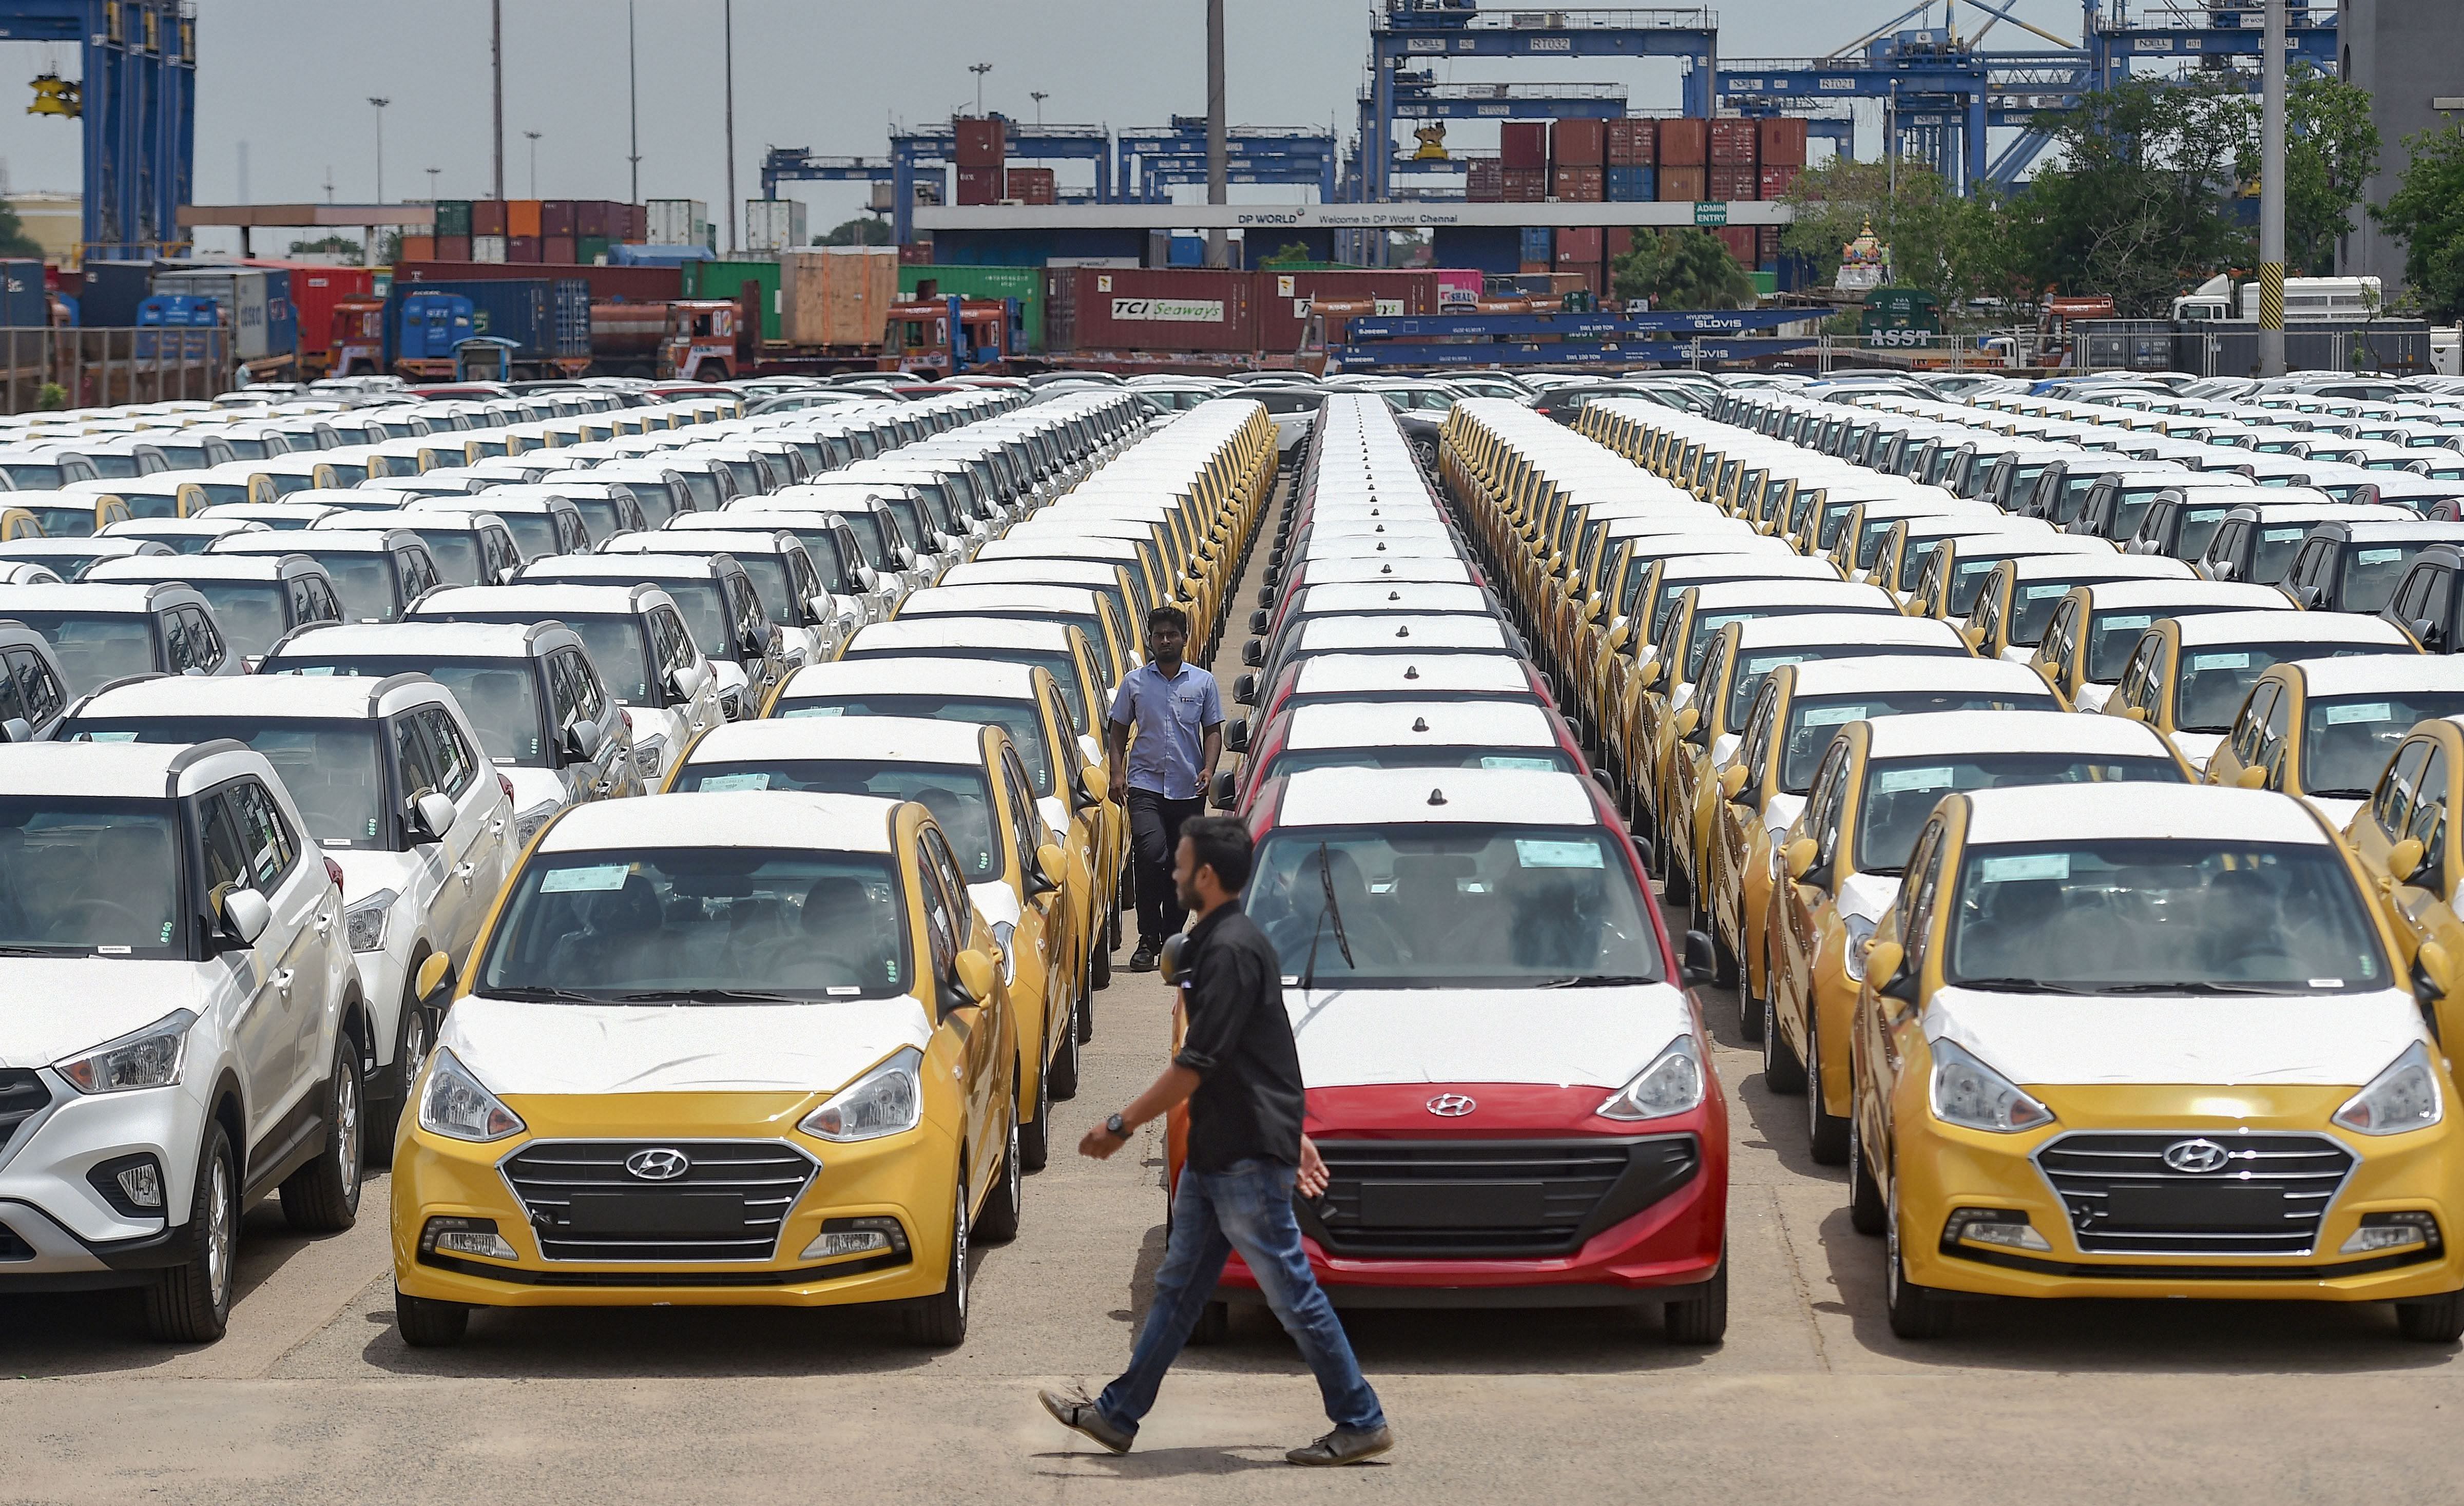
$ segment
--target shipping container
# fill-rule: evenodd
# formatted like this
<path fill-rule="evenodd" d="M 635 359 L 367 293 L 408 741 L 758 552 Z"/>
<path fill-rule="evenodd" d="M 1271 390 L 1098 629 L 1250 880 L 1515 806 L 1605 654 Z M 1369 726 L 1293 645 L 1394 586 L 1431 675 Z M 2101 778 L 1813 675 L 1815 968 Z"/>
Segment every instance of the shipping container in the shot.
<path fill-rule="evenodd" d="M 1562 227 L 1557 229 L 1554 239 L 1554 264 L 1558 269 L 1573 270 L 1597 266 L 1602 258 L 1604 241 L 1603 227 Z"/>
<path fill-rule="evenodd" d="M 1548 165 L 1548 126 L 1544 121 L 1509 120 L 1501 124 L 1501 163 L 1507 170 L 1545 169 Z"/>
<path fill-rule="evenodd" d="M 581 201 L 576 207 L 576 238 L 608 240 L 616 238 L 614 213 L 626 207 L 604 201 Z"/>
<path fill-rule="evenodd" d="M 120 328 L 134 327 L 139 304 L 151 294 L 151 279 L 167 265 L 160 261 L 88 259 L 83 266 L 83 286 L 79 295 L 79 320 L 87 326 Z"/>
<path fill-rule="evenodd" d="M 605 236 L 583 236 L 578 238 L 576 244 L 576 258 L 579 263 L 585 266 L 603 264 L 606 261 L 611 243 Z"/>
<path fill-rule="evenodd" d="M 1762 119 L 1759 122 L 1759 163 L 1766 168 L 1772 166 L 1803 166 L 1806 161 L 1808 131 L 1804 118 L 1775 116 Z"/>
<path fill-rule="evenodd" d="M 1604 266 L 1631 253 L 1636 231 L 1632 228 L 1622 227 L 1610 227 L 1603 229 L 1602 259 Z"/>
<path fill-rule="evenodd" d="M 683 297 L 697 299 L 721 299 L 741 302 L 743 288 L 748 284 L 757 285 L 762 313 L 760 338 L 775 342 L 781 338 L 781 266 L 778 260 L 773 259 L 712 260 L 690 263 L 681 268 Z"/>
<path fill-rule="evenodd" d="M 432 248 L 429 259 L 439 261 L 469 261 L 473 259 L 472 250 L 473 238 L 467 235 L 432 237 Z M 398 260 L 408 261 L 415 259 L 406 251 Z"/>
<path fill-rule="evenodd" d="M 1258 349 L 1254 301 L 1255 279 L 1251 273 L 1225 270 L 1048 268 L 1046 273 L 1046 342 L 1053 351 L 1126 349 L 1203 352 L 1248 352 Z"/>
<path fill-rule="evenodd" d="M 1006 198 L 1032 205 L 1049 205 L 1058 203 L 1055 169 L 1040 167 L 1036 168 L 1012 168 L 1006 170 Z"/>
<path fill-rule="evenodd" d="M 1718 118 L 1709 121 L 1708 132 L 1709 164 L 1713 166 L 1751 166 L 1755 165 L 1759 136 L 1759 122 L 1751 118 Z"/>
<path fill-rule="evenodd" d="M 1521 230 L 1521 262 L 1528 271 L 1536 263 L 1543 272 L 1554 260 L 1553 240 L 1554 232 L 1549 227 L 1524 227 Z"/>
<path fill-rule="evenodd" d="M 297 326 L 297 348 L 304 354 L 323 355 L 330 347 L 334 305 L 343 297 L 368 297 L 376 294 L 376 273 L 371 269 L 296 266 L 290 272 L 291 294 Z M 405 236 L 406 251 L 419 241 L 430 238 Z"/>
<path fill-rule="evenodd" d="M 1466 164 L 1466 201 L 1476 203 L 1504 202 L 1504 170 L 1500 159 L 1482 157 L 1469 159 Z"/>
<path fill-rule="evenodd" d="M 647 226 L 642 234 L 625 236 L 628 240 L 639 240 L 657 245 L 701 245 L 707 238 L 703 228 L 708 222 L 706 202 L 679 199 L 649 200 L 641 209 L 645 211 Z"/>
<path fill-rule="evenodd" d="M 1658 120 L 1650 118 L 1625 118 L 1607 120 L 1605 132 L 1605 164 L 1612 168 L 1622 166 L 1654 166 L 1657 162 Z"/>
<path fill-rule="evenodd" d="M 1035 352 L 1046 348 L 1045 269 L 1041 267 L 978 265 L 902 265 L 898 272 L 898 286 L 901 302 L 954 295 L 972 299 L 1018 299 L 1024 348 Z"/>
<path fill-rule="evenodd" d="M 439 201 L 434 204 L 433 234 L 438 237 L 469 237 L 473 232 L 472 225 L 473 207 L 471 201 Z"/>
<path fill-rule="evenodd" d="M 1597 166 L 1561 166 L 1551 170 L 1551 197 L 1562 202 L 1601 202 L 1605 196 L 1605 169 Z"/>
<path fill-rule="evenodd" d="M 508 262 L 507 237 L 500 234 L 475 234 L 472 239 L 472 260 L 475 263 L 500 264 Z"/>
<path fill-rule="evenodd" d="M 435 259 L 437 237 L 430 235 L 406 234 L 399 236 L 396 251 L 397 259 L 409 260 L 427 260 Z"/>
<path fill-rule="evenodd" d="M 1605 121 L 1600 120 L 1571 119 L 1551 121 L 1550 133 L 1550 163 L 1552 167 L 1579 167 L 1604 165 Z"/>
<path fill-rule="evenodd" d="M 1664 164 L 1658 171 L 1658 199 L 1663 202 L 1700 201 L 1706 196 L 1706 169 L 1701 166 L 1671 166 Z"/>
<path fill-rule="evenodd" d="M 1767 164 L 1759 169 L 1758 180 L 1759 198 L 1772 200 L 1783 197 L 1803 169 L 1795 165 L 1777 165 Z"/>
<path fill-rule="evenodd" d="M 961 167 L 997 168 L 1002 165 L 1005 156 L 1004 122 L 1001 117 L 957 118 L 954 122 L 956 136 L 955 156 L 957 164 Z"/>
<path fill-rule="evenodd" d="M 879 345 L 884 338 L 889 307 L 897 299 L 897 253 L 892 248 L 805 248 L 787 251 L 781 257 L 781 336 L 788 344 L 803 346 Z"/>
<path fill-rule="evenodd" d="M 809 242 L 808 208 L 804 201 L 793 199 L 759 199 L 745 201 L 745 247 L 748 251 L 772 254 L 789 248 L 805 246 Z"/>
<path fill-rule="evenodd" d="M 389 339 L 395 338 L 402 300 L 415 293 L 447 293 L 469 300 L 473 308 L 471 336 L 505 339 L 514 343 L 514 360 L 526 363 L 586 360 L 591 353 L 589 287 L 583 279 L 535 277 L 410 281 L 396 280 L 388 296 L 386 325 Z"/>
<path fill-rule="evenodd" d="M 933 242 L 928 239 L 902 244 L 897 248 L 901 266 L 927 266 L 935 263 L 935 248 Z"/>
<path fill-rule="evenodd" d="M 395 284 L 486 279 L 522 278 L 581 279 L 585 283 L 591 301 L 664 302 L 686 295 L 681 273 L 675 266 L 591 266 L 484 264 L 438 262 L 421 264 L 404 263 L 394 270 Z"/>
<path fill-rule="evenodd" d="M 1519 264 L 1518 273 L 1528 275 L 1545 275 L 1551 272 L 1552 263 L 1546 260 L 1526 260 Z"/>
<path fill-rule="evenodd" d="M 1648 202 L 1657 198 L 1657 169 L 1649 166 L 1612 166 L 1606 169 L 1606 199 L 1613 202 Z"/>
<path fill-rule="evenodd" d="M 631 243 L 646 243 L 649 239 L 648 231 L 649 216 L 647 204 L 629 204 L 611 207 L 611 226 L 609 236 L 612 241 Z M 621 214 L 615 214 L 613 210 L 621 210 Z"/>
<path fill-rule="evenodd" d="M 1776 266 L 1781 252 L 1781 227 L 1764 227 L 1757 229 L 1757 265 L 1765 268 Z"/>
<path fill-rule="evenodd" d="M 45 282 L 43 263 L 38 259 L 11 259 L 0 261 L 0 326 L 12 329 L 48 327 L 50 321 L 49 301 Z"/>
<path fill-rule="evenodd" d="M 1756 228 L 1725 226 L 1718 229 L 1717 233 L 1731 256 L 1743 266 L 1751 267 L 1756 264 L 1758 248 Z"/>
<path fill-rule="evenodd" d="M 1706 164 L 1707 138 L 1707 121 L 1699 118 L 1680 118 L 1661 120 L 1658 129 L 1658 164 L 1661 167 L 1699 167 Z"/>
<path fill-rule="evenodd" d="M 539 234 L 544 238 L 572 238 L 576 236 L 577 214 L 575 201 L 541 201 L 539 207 Z"/>
<path fill-rule="evenodd" d="M 997 166 L 973 167 L 961 166 L 957 169 L 956 203 L 960 206 L 978 206 L 998 204 L 1004 188 L 1003 170 Z"/>
<path fill-rule="evenodd" d="M 578 240 L 571 235 L 546 235 L 540 239 L 540 256 L 543 263 L 572 266 L 580 261 Z"/>
<path fill-rule="evenodd" d="M 511 264 L 536 266 L 544 262 L 543 238 L 534 235 L 513 235 L 506 238 L 506 261 Z"/>
<path fill-rule="evenodd" d="M 1502 171 L 1504 201 L 1514 203 L 1536 203 L 1544 201 L 1548 193 L 1549 174 L 1546 168 L 1524 168 L 1508 166 Z"/>
<path fill-rule="evenodd" d="M 501 201 L 473 201 L 471 207 L 471 222 L 468 232 L 473 236 L 490 236 L 500 237 L 508 233 L 506 205 Z"/>
<path fill-rule="evenodd" d="M 243 362 L 292 357 L 299 345 L 296 311 L 290 295 L 291 273 L 286 270 L 253 267 L 191 267 L 166 269 L 153 276 L 153 294 L 211 297 L 224 309 L 233 356 Z"/>
<path fill-rule="evenodd" d="M 1280 353 L 1300 351 L 1307 339 L 1309 316 L 1315 303 L 1356 305 L 1361 314 L 1399 316 L 1433 315 L 1441 312 L 1438 272 L 1433 269 L 1285 271 L 1269 268 L 1255 273 L 1258 287 L 1254 319 L 1260 351 Z"/>
<path fill-rule="evenodd" d="M 534 200 L 506 201 L 507 237 L 539 238 L 543 232 L 541 227 L 541 201 Z"/>
<path fill-rule="evenodd" d="M 1751 167 L 1724 164 L 1714 164 L 1707 171 L 1707 195 L 1713 201 L 1736 201 L 1756 199 L 1759 195 L 1756 172 Z"/>

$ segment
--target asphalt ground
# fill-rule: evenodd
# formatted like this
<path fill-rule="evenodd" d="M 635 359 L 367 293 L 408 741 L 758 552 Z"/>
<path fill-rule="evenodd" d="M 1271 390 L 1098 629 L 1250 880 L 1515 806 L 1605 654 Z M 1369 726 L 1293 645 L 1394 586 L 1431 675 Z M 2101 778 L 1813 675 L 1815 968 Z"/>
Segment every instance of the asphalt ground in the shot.
<path fill-rule="evenodd" d="M 1387 1460 L 1347 1472 L 1299 1472 L 1280 1454 L 1325 1429 L 1313 1382 L 1270 1317 L 1237 1312 L 1230 1342 L 1183 1355 L 1132 1454 L 1114 1458 L 1054 1426 L 1034 1401 L 1039 1386 L 1105 1382 L 1125 1363 L 1165 1238 L 1160 1131 L 1104 1164 L 1070 1154 L 1079 1132 L 1132 1098 L 1165 1061 L 1170 1000 L 1158 982 L 1119 970 L 1098 1004 L 1079 1098 L 1056 1108 L 1053 1162 L 1027 1183 L 1022 1237 L 979 1252 L 971 1339 L 955 1353 L 907 1347 L 893 1317 L 861 1310 L 664 1309 L 479 1314 L 459 1349 L 410 1351 L 392 1326 L 385 1176 L 372 1174 L 354 1231 L 313 1240 L 292 1234 L 270 1201 L 248 1216 L 231 1334 L 211 1347 L 163 1347 L 143 1339 L 133 1297 L 0 1298 L 0 1502 L 451 1502 L 866 1503 L 877 1501 L 1454 1501 L 2025 1502 L 2437 1503 L 2464 1498 L 2464 1371 L 2455 1350 L 2403 1343 L 2385 1306 L 2202 1301 L 1976 1304 L 1948 1340 L 1914 1345 L 1891 1338 L 1883 1315 L 1880 1243 L 1849 1231 L 1844 1175 L 1805 1156 L 1802 1100 L 1767 1094 L 1726 993 L 1704 996 L 1732 1112 L 1730 1328 L 1717 1349 L 1670 1346 L 1650 1311 L 1353 1312 L 1346 1324 L 1398 1437 Z M 1217 671 L 1239 672 L 1237 625 Z M 1243 622 L 1263 548 L 1234 609 Z"/>

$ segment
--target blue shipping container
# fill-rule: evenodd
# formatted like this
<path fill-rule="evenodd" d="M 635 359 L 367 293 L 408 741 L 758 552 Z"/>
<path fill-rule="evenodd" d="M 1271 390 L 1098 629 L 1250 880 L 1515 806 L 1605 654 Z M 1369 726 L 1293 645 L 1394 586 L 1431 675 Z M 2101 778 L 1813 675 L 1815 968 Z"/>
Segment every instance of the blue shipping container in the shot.
<path fill-rule="evenodd" d="M 521 278 L 433 281 L 398 285 L 389 299 L 395 306 L 387 311 L 387 331 L 401 330 L 400 303 L 412 293 L 448 293 L 469 301 L 471 324 L 461 337 L 485 336 L 513 341 L 516 360 L 534 361 L 560 358 L 586 358 L 589 354 L 589 293 L 585 279 Z M 441 359 L 451 352 L 429 350 L 424 359 Z M 404 350 L 396 352 L 396 359 L 423 359 Z"/>
<path fill-rule="evenodd" d="M 1523 227 L 1521 233 L 1521 260 L 1525 263 L 1550 263 L 1553 261 L 1553 230 L 1547 227 Z"/>
<path fill-rule="evenodd" d="M 1610 202 L 1650 202 L 1657 198 L 1656 169 L 1648 166 L 1611 166 L 1606 171 L 1606 196 Z"/>
<path fill-rule="evenodd" d="M 454 346 L 473 336 L 472 300 L 456 295 L 416 287 L 402 297 L 390 300 L 384 326 L 388 349 L 388 360 L 450 360 Z"/>
<path fill-rule="evenodd" d="M 1206 243 L 1204 237 L 1176 234 L 1171 237 L 1168 251 L 1168 265 L 1174 267 L 1202 267 L 1205 263 Z"/>
<path fill-rule="evenodd" d="M 206 360 L 212 355 L 212 337 L 204 332 L 220 326 L 223 313 L 213 298 L 184 295 L 157 295 L 141 301 L 136 312 L 135 356 L 140 359 Z"/>
<path fill-rule="evenodd" d="M 149 260 L 117 260 L 88 259 L 83 266 L 83 287 L 80 298 L 84 322 L 99 327 L 125 328 L 136 325 L 139 304 L 150 295 L 153 275 L 166 268 L 165 263 Z"/>
<path fill-rule="evenodd" d="M 155 275 L 153 293 L 213 298 L 221 305 L 232 343 L 230 353 L 241 361 L 255 361 L 296 356 L 297 341 L 297 315 L 291 301 L 288 271 L 237 266 L 209 267 L 185 266 L 165 269 Z"/>
<path fill-rule="evenodd" d="M 49 325 L 49 309 L 45 286 L 43 262 L 36 259 L 10 259 L 0 262 L 0 325 L 11 328 L 40 328 Z"/>

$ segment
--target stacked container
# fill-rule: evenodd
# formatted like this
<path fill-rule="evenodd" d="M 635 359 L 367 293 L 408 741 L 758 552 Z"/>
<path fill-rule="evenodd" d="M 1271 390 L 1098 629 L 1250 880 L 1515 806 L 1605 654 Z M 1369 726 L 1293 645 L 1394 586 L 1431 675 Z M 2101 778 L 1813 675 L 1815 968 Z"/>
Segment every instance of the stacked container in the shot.
<path fill-rule="evenodd" d="M 1602 167 L 1586 165 L 1569 166 L 1561 165 L 1552 169 L 1551 198 L 1565 202 L 1602 202 L 1606 197 L 1605 171 Z"/>
<path fill-rule="evenodd" d="M 803 201 L 791 199 L 758 199 L 746 201 L 745 246 L 749 251 L 774 253 L 808 243 L 808 209 Z"/>
<path fill-rule="evenodd" d="M 1501 124 L 1500 186 L 1502 202 L 1542 202 L 1549 194 L 1549 133 L 1545 121 L 1506 121 Z"/>
<path fill-rule="evenodd" d="M 1501 158 L 1479 157 L 1466 160 L 1466 201 L 1473 203 L 1492 203 L 1505 202 L 1504 169 Z"/>
<path fill-rule="evenodd" d="M 471 240 L 471 260 L 479 263 L 503 263 L 508 261 L 508 237 L 500 233 L 493 234 L 474 234 Z"/>
<path fill-rule="evenodd" d="M 12 259 L 0 262 L 0 328 L 40 328 L 49 326 L 50 315 L 43 262 L 37 259 Z"/>
<path fill-rule="evenodd" d="M 1644 202 L 1657 197 L 1658 120 L 1648 118 L 1626 118 L 1605 121 L 1606 198 L 1614 202 Z"/>
<path fill-rule="evenodd" d="M 954 121 L 957 172 L 957 203 L 961 206 L 997 204 L 1002 198 L 1006 187 L 1004 166 L 1005 154 L 1004 122 L 998 117 L 960 118 Z"/>
<path fill-rule="evenodd" d="M 1521 230 L 1520 262 L 1519 271 L 1528 273 L 1544 273 L 1551 270 L 1553 262 L 1553 231 L 1549 227 L 1524 227 Z"/>
<path fill-rule="evenodd" d="M 504 201 L 475 201 L 472 204 L 468 232 L 474 237 L 483 236 L 502 237 L 507 234 L 507 209 Z"/>
<path fill-rule="evenodd" d="M 1054 169 L 1046 167 L 1005 169 L 1006 198 L 1029 205 L 1057 205 L 1057 181 Z"/>
<path fill-rule="evenodd" d="M 646 241 L 649 244 L 678 246 L 706 246 L 711 238 L 706 202 L 671 199 L 649 201 L 642 207 L 645 212 L 643 233 L 623 237 L 628 241 Z"/>
<path fill-rule="evenodd" d="M 1605 121 L 1595 120 L 1562 120 L 1551 122 L 1550 134 L 1551 168 L 1551 197 L 1564 202 L 1599 202 L 1605 198 Z"/>

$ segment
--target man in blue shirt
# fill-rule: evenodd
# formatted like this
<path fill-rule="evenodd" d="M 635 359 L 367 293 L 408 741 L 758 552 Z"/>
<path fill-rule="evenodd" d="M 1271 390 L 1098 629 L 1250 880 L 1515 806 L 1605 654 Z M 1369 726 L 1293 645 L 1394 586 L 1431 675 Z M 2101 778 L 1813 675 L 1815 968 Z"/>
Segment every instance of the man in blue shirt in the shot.
<path fill-rule="evenodd" d="M 1190 629 L 1186 614 L 1177 606 L 1158 605 L 1146 618 L 1148 660 L 1126 677 L 1109 714 L 1106 735 L 1111 798 L 1125 805 L 1130 819 L 1139 933 L 1129 970 L 1138 972 L 1155 971 L 1163 940 L 1179 929 L 1186 918 L 1171 878 L 1182 821 L 1202 813 L 1204 794 L 1221 755 L 1223 715 L 1218 684 L 1209 672 L 1183 661 Z"/>

